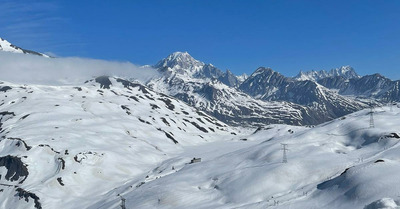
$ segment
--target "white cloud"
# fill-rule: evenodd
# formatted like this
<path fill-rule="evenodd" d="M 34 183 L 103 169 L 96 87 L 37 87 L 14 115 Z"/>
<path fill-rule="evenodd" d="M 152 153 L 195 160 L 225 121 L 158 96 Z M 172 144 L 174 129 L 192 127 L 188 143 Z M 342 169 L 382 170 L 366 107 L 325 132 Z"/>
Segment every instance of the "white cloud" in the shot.
<path fill-rule="evenodd" d="M 0 80 L 16 83 L 27 84 L 63 85 L 72 85 L 81 84 L 85 81 L 95 77 L 104 75 L 111 76 L 115 76 L 125 78 L 133 78 L 143 82 L 145 82 L 152 78 L 159 76 L 156 70 L 150 67 L 140 67 L 128 62 L 119 62 L 91 59 L 74 57 L 64 58 L 48 58 L 32 55 L 8 53 L 9 52 L 0 52 Z"/>

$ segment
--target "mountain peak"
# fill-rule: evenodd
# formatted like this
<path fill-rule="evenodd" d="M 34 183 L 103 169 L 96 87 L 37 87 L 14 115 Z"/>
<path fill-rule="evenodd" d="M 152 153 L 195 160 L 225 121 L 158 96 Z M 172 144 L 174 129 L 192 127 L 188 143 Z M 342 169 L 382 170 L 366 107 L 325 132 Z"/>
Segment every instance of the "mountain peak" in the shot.
<path fill-rule="evenodd" d="M 349 79 L 352 78 L 356 78 L 360 77 L 351 66 L 347 65 L 348 66 L 343 66 L 339 68 L 331 69 L 328 73 L 334 76 L 342 76 Z"/>
<path fill-rule="evenodd" d="M 155 66 L 157 68 L 162 68 L 181 69 L 188 69 L 194 67 L 203 67 L 205 64 L 195 59 L 187 52 L 175 52 L 158 62 Z"/>
<path fill-rule="evenodd" d="M 49 56 L 44 54 L 29 50 L 23 49 L 19 47 L 12 44 L 6 40 L 0 37 L 0 51 L 10 52 L 14 53 L 29 54 L 41 56 L 45 57 L 49 57 Z"/>
<path fill-rule="evenodd" d="M 169 55 L 168 57 L 173 57 L 175 59 L 179 57 L 189 57 L 193 58 L 191 56 L 187 51 L 183 52 L 178 51 L 176 52 L 175 52 Z"/>
<path fill-rule="evenodd" d="M 259 75 L 262 74 L 269 74 L 278 73 L 276 72 L 269 67 L 260 67 L 256 69 L 250 76 L 250 77 L 254 77 Z"/>

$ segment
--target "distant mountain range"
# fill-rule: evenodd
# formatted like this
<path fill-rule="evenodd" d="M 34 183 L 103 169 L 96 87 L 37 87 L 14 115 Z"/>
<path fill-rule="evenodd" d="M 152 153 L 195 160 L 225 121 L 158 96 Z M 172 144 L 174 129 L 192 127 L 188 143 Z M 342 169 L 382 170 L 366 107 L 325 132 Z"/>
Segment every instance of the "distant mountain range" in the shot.
<path fill-rule="evenodd" d="M 393 81 L 378 74 L 365 76 L 359 76 L 351 66 L 345 66 L 327 71 L 318 71 L 300 72 L 296 77 L 287 77 L 269 68 L 260 67 L 249 76 L 236 76 L 229 71 L 223 72 L 211 64 L 206 64 L 193 58 L 186 52 L 175 52 L 153 66 L 164 76 L 150 81 L 147 85 L 157 91 L 170 95 L 202 110 L 231 125 L 247 125 L 254 126 L 272 123 L 284 123 L 298 125 L 315 125 L 356 111 L 370 106 L 371 102 L 375 105 L 383 105 L 388 102 L 399 101 L 398 81 Z"/>
<path fill-rule="evenodd" d="M 345 66 L 327 71 L 316 71 L 300 72 L 296 77 L 287 77 L 269 68 L 261 67 L 257 69 L 249 76 L 245 74 L 237 76 L 228 70 L 224 72 L 213 65 L 205 63 L 195 59 L 187 52 L 174 52 L 152 66 L 163 76 L 150 80 L 146 85 L 155 91 L 174 97 L 231 125 L 242 126 L 261 126 L 266 124 L 281 123 L 295 125 L 316 125 L 368 107 L 372 104 L 377 105 L 383 105 L 389 102 L 396 102 L 400 100 L 399 81 L 393 81 L 379 74 L 360 76 L 351 66 Z M 17 47 L 3 39 L 0 39 L 0 49 L 5 51 L 38 55 L 48 57 L 47 55 Z"/>
<path fill-rule="evenodd" d="M 315 80 L 313 81 L 319 80 L 324 78 L 340 76 L 345 78 L 348 79 L 359 78 L 362 76 L 359 76 L 351 66 L 343 66 L 339 68 L 332 69 L 329 71 L 322 70 L 320 71 L 313 71 L 315 70 L 305 72 L 301 71 L 298 75 L 294 77 L 297 80 Z"/>

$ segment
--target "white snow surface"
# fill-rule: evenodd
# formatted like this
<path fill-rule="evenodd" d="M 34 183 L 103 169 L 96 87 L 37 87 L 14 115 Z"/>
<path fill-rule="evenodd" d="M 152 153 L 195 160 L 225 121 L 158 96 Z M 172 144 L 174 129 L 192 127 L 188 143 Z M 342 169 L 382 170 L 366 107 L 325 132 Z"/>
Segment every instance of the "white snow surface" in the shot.
<path fill-rule="evenodd" d="M 11 155 L 19 157 L 27 167 L 29 174 L 23 184 L 5 179 L 7 169 L 0 165 L 0 186 L 3 192 L 0 196 L 0 208 L 33 208 L 33 201 L 30 197 L 28 203 L 16 196 L 15 188 L 21 188 L 37 195 L 43 208 L 87 208 L 94 202 L 104 198 L 106 193 L 128 181 L 139 178 L 162 162 L 183 152 L 186 146 L 192 146 L 214 141 L 229 140 L 238 132 L 223 123 L 175 99 L 151 91 L 141 85 L 126 88 L 115 79 L 110 79 L 112 83 L 111 89 L 100 89 L 98 83 L 91 81 L 81 87 L 62 86 L 18 85 L 3 82 L 0 86 L 2 90 L 7 87 L 12 88 L 0 93 L 1 104 L 0 108 L 1 128 L 0 157 Z M 63 185 L 57 181 L 61 178 Z"/>
<path fill-rule="evenodd" d="M 235 139 L 192 147 L 187 147 L 185 152 L 179 156 L 166 160 L 140 180 L 130 181 L 108 194 L 106 199 L 93 204 L 90 208 L 116 208 L 120 202 L 118 195 L 125 197 L 127 206 L 134 208 L 300 208 L 308 209 L 313 208 L 398 208 L 400 188 L 398 174 L 400 172 L 399 139 L 394 136 L 399 136 L 400 110 L 396 108 L 393 113 L 387 107 L 376 110 L 375 115 L 376 128 L 369 128 L 369 110 L 364 110 L 312 128 L 294 127 L 283 125 L 270 126 L 265 130 L 244 137 L 247 141 Z M 282 154 L 281 143 L 288 144 L 288 163 L 282 163 Z M 199 156 L 203 159 L 200 163 L 187 164 L 189 157 Z"/>
<path fill-rule="evenodd" d="M 19 157 L 29 172 L 24 182 L 6 180 L 7 167 L 0 165 L 0 208 L 36 208 L 32 196 L 19 198 L 16 189 L 22 189 L 36 195 L 41 208 L 88 208 L 92 209 L 107 208 L 120 208 L 121 196 L 126 200 L 126 208 L 275 208 L 281 209 L 358 208 L 372 209 L 381 208 L 398 208 L 400 201 L 400 177 L 400 147 L 399 140 L 400 109 L 396 107 L 391 111 L 389 107 L 376 108 L 373 115 L 375 127 L 370 128 L 370 110 L 363 110 L 314 127 L 306 127 L 283 125 L 270 125 L 256 131 L 242 128 L 233 128 L 187 105 L 183 102 L 155 92 L 139 84 L 131 83 L 127 86 L 116 78 L 110 78 L 110 89 L 100 88 L 100 84 L 92 80 L 81 86 L 20 85 L 4 82 L 0 83 L 0 138 L 0 157 L 11 156 Z M 282 144 L 287 144 L 287 163 L 283 163 Z M 201 158 L 200 162 L 190 163 L 193 158 Z"/>

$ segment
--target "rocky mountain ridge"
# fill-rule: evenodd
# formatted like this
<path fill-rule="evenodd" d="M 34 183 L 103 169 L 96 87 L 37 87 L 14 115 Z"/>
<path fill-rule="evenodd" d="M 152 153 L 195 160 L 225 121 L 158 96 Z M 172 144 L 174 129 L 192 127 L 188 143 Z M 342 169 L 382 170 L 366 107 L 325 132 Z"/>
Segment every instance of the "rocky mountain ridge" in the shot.
<path fill-rule="evenodd" d="M 252 74 L 241 80 L 228 70 L 225 74 L 213 65 L 197 61 L 186 52 L 175 52 L 159 62 L 155 67 L 162 73 L 162 77 L 148 82 L 149 87 L 182 100 L 232 125 L 246 124 L 252 126 L 256 126 L 265 123 L 285 123 L 299 125 L 315 125 L 350 113 L 368 107 L 368 101 L 338 94 L 335 90 L 327 88 L 314 80 L 304 80 L 287 77 L 269 68 L 260 67 Z M 332 71 L 331 75 L 345 75 L 359 77 L 351 67 L 343 67 Z M 275 113 L 278 109 L 285 110 L 289 109 L 297 111 L 295 118 L 292 114 L 285 114 L 281 111 L 277 114 L 270 113 L 269 109 L 272 103 L 276 106 L 280 106 L 283 108 L 273 108 Z M 287 120 L 287 115 L 291 115 L 295 120 Z M 259 111 L 252 104 L 257 104 Z M 256 111 L 258 116 L 254 118 Z"/>
<path fill-rule="evenodd" d="M 46 57 L 50 57 L 48 55 L 41 53 L 30 50 L 24 49 L 21 48 L 12 44 L 6 40 L 1 38 L 0 39 L 0 51 L 10 52 L 15 53 L 19 53 L 35 55 Z"/>

